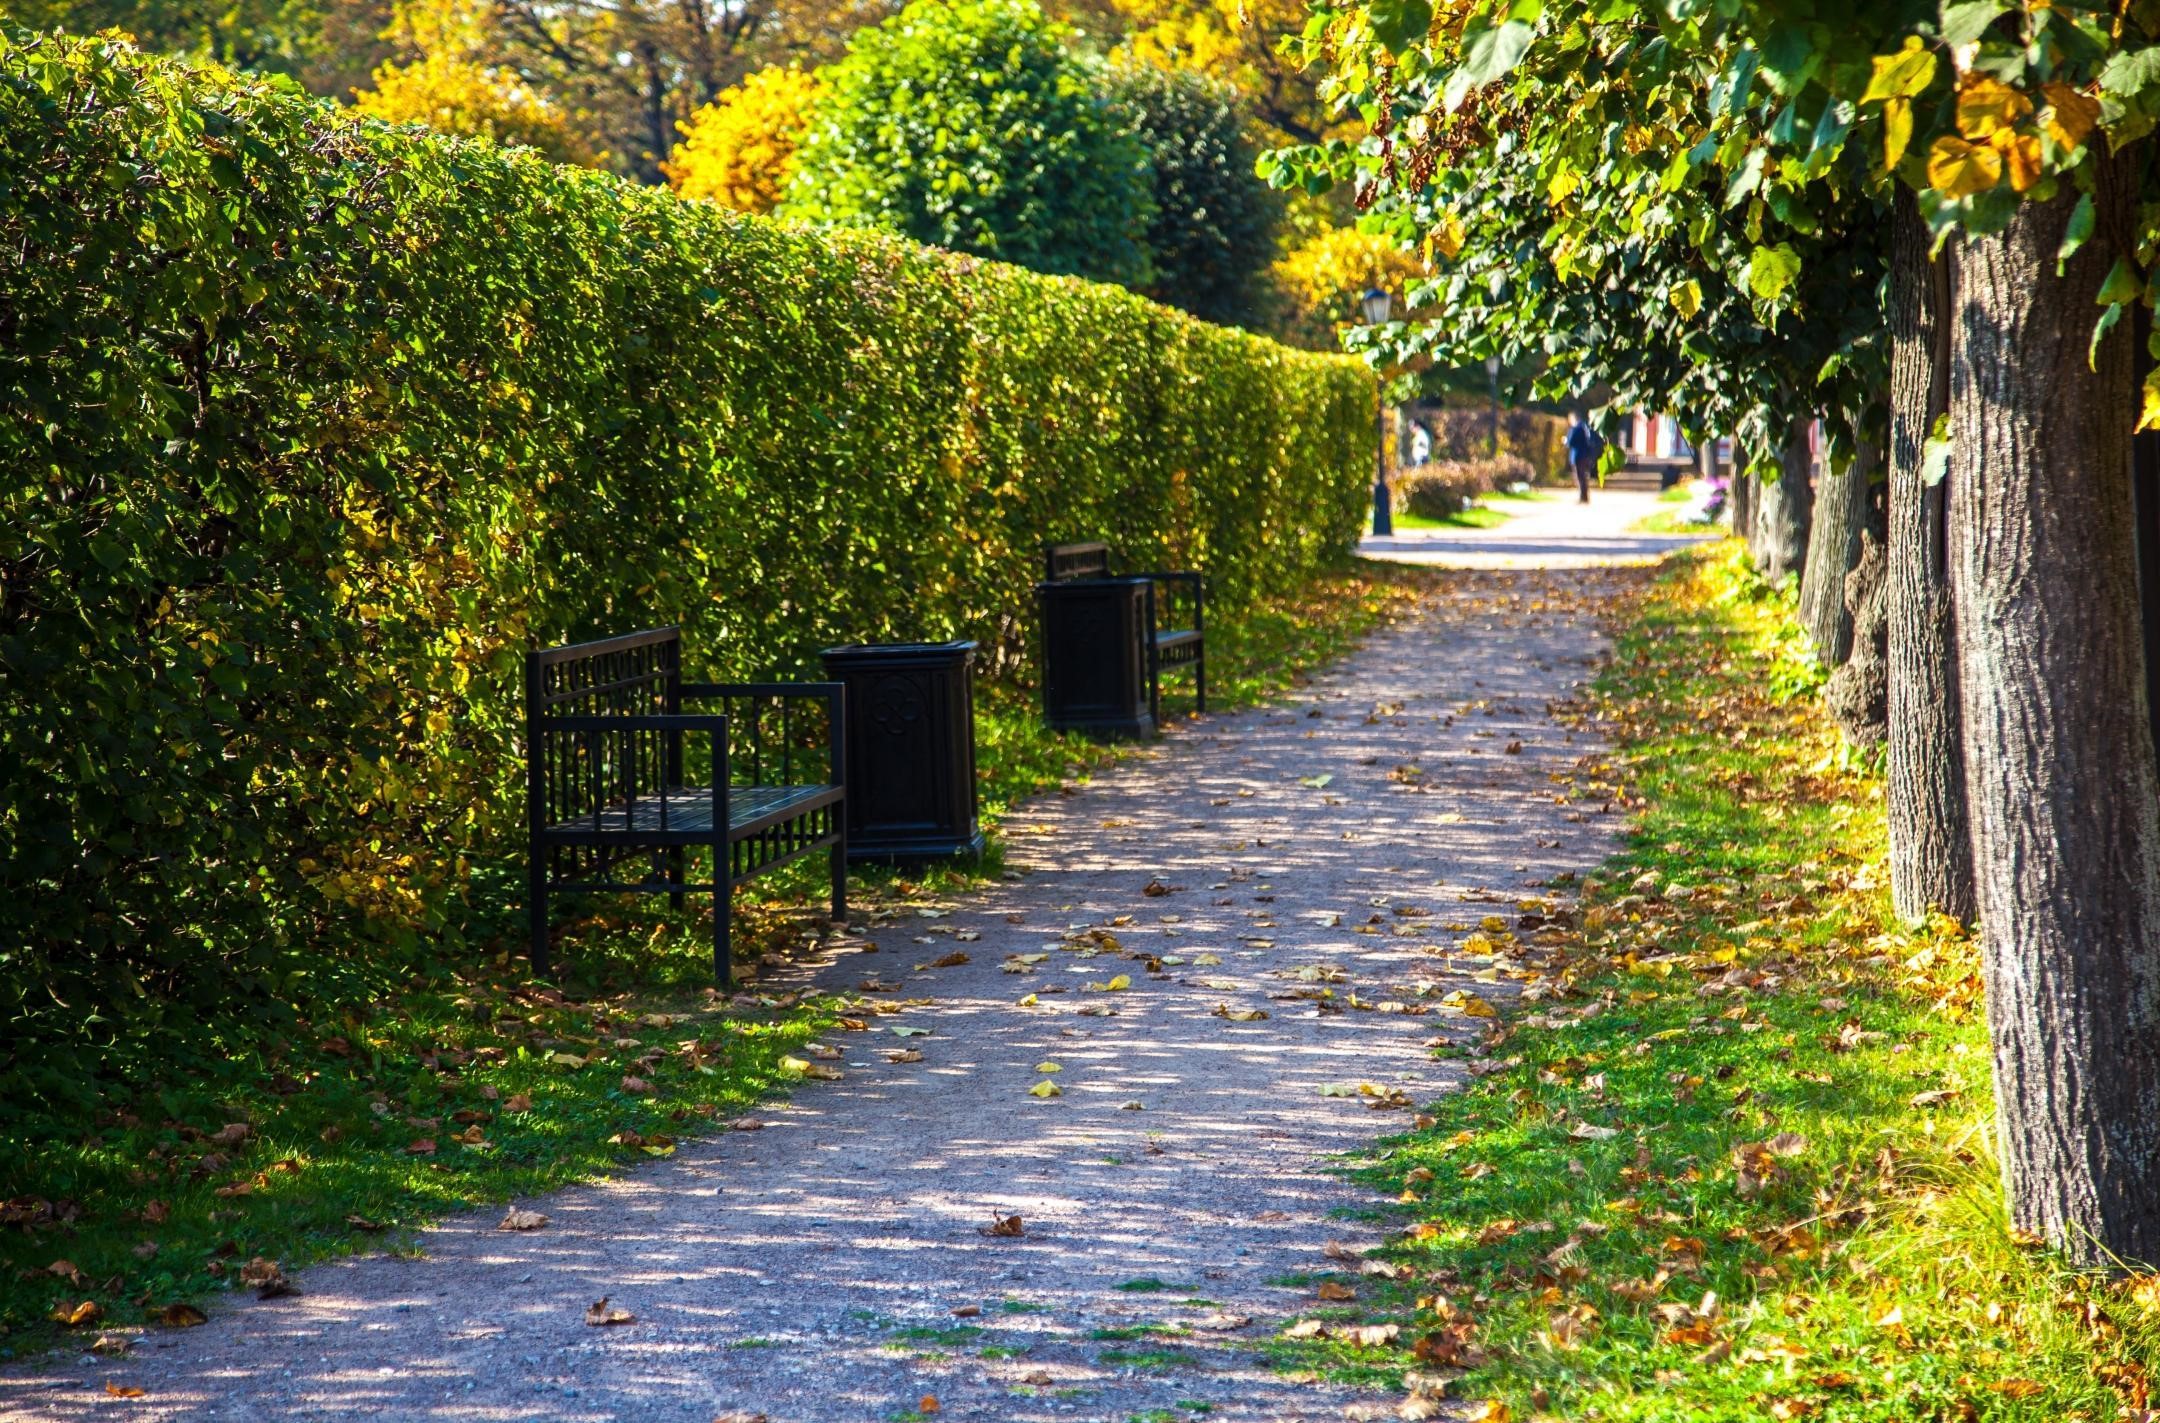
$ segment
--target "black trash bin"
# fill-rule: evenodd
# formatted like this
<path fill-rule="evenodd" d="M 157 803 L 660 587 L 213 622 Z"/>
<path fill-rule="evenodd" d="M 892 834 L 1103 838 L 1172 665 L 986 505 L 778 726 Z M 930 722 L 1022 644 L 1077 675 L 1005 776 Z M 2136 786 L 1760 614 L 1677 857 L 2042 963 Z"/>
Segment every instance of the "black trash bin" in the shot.
<path fill-rule="evenodd" d="M 845 685 L 846 729 L 844 753 L 849 861 L 895 864 L 981 854 L 985 840 L 978 827 L 972 681 L 973 641 L 930 644 L 853 645 L 824 649 L 822 658 L 827 678 Z"/>
<path fill-rule="evenodd" d="M 1045 719 L 1052 728 L 1112 737 L 1148 737 L 1156 730 L 1150 703 L 1148 599 L 1152 581 L 1144 576 L 1060 579 L 1036 585 L 1042 619 L 1044 671 L 1043 690 Z"/>

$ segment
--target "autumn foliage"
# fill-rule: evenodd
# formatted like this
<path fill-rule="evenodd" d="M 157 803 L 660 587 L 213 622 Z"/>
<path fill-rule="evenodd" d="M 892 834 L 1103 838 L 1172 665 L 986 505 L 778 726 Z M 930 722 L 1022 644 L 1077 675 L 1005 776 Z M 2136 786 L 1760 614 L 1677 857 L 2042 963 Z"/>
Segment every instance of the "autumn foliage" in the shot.
<path fill-rule="evenodd" d="M 782 200 L 795 169 L 795 152 L 808 128 L 821 86 L 815 76 L 795 68 L 775 67 L 756 72 L 698 111 L 682 126 L 683 142 L 675 149 L 664 171 L 682 196 L 709 200 L 738 211 L 767 214 Z"/>

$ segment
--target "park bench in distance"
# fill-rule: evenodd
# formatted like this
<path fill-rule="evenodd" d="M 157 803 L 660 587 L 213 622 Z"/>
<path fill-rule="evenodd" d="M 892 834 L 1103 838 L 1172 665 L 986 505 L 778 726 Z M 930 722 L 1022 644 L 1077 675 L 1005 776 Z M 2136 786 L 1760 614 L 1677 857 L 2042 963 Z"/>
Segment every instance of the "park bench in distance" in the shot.
<path fill-rule="evenodd" d="M 1202 575 L 1195 571 L 1147 571 L 1112 576 L 1108 544 L 1097 542 L 1045 545 L 1046 582 L 1121 576 L 1148 580 L 1144 629 L 1150 717 L 1160 727 L 1160 695 L 1162 670 L 1189 665 L 1193 670 L 1197 712 L 1206 712 L 1206 683 L 1204 649 L 1204 588 Z M 1179 615 L 1190 615 L 1182 626 L 1164 628 L 1161 623 Z"/>
<path fill-rule="evenodd" d="M 535 973 L 549 972 L 549 895 L 589 891 L 668 893 L 678 909 L 689 891 L 714 893 L 714 969 L 723 988 L 734 984 L 729 950 L 732 888 L 822 847 L 830 847 L 831 911 L 835 923 L 845 920 L 844 709 L 841 683 L 684 683 L 679 628 L 668 627 L 526 654 L 526 701 L 530 852 L 529 883 L 531 957 Z M 710 883 L 685 882 L 686 851 L 703 847 L 711 849 L 714 875 Z M 643 879 L 616 880 L 610 871 L 642 857 L 650 868 Z M 683 713 L 685 702 L 719 705 L 718 713 Z M 823 706 L 819 717 L 801 703 Z"/>

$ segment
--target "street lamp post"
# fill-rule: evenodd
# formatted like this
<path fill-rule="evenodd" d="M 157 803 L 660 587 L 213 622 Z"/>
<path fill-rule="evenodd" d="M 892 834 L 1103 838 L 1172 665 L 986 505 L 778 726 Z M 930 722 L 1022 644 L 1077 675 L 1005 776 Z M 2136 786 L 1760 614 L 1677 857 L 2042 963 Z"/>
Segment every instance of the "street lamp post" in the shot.
<path fill-rule="evenodd" d="M 1386 452 L 1385 403 L 1383 394 L 1376 401 L 1376 475 L 1373 493 L 1373 534 L 1377 537 L 1391 537 L 1393 533 L 1391 497 L 1386 478 Z M 1362 313 L 1368 326 L 1378 327 L 1388 323 L 1391 311 L 1391 296 L 1384 290 L 1376 287 L 1366 290 L 1361 299 Z"/>
<path fill-rule="evenodd" d="M 1488 377 L 1490 393 L 1489 456 L 1497 457 L 1498 431 L 1500 408 L 1498 377 L 1501 366 L 1500 358 L 1495 354 L 1485 358 L 1484 365 Z"/>

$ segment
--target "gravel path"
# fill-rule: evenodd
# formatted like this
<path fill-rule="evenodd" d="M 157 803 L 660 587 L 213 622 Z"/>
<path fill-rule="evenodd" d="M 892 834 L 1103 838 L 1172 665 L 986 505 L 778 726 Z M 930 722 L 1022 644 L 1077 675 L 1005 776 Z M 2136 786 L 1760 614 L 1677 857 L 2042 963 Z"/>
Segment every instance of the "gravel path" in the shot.
<path fill-rule="evenodd" d="M 459 1217 L 424 1235 L 419 1258 L 368 1257 L 306 1271 L 293 1298 L 222 1303 L 207 1327 L 149 1334 L 130 1358 L 72 1360 L 0 1377 L 0 1415 L 12 1419 L 566 1419 L 858 1423 L 910 1417 L 934 1395 L 938 1418 L 1014 1423 L 1207 1417 L 1213 1423 L 1335 1419 L 1378 1396 L 1287 1379 L 1264 1366 L 1264 1341 L 1314 1301 L 1306 1273 L 1350 1268 L 1323 1251 L 1378 1240 L 1370 1195 L 1330 1174 L 1330 1159 L 1410 1123 L 1401 1107 L 1450 1088 L 1460 1068 L 1429 1056 L 1431 1041 L 1472 1039 L 1479 1024 L 1437 1005 L 1455 987 L 1503 1000 L 1511 987 L 1485 960 L 1451 951 L 1483 915 L 1514 915 L 1556 873 L 1592 869 L 1609 850 L 1621 817 L 1555 794 L 1594 740 L 1568 723 L 1566 702 L 1601 654 L 1590 602 L 1619 574 L 1527 571 L 1452 574 L 1452 588 L 1277 708 L 1192 722 L 1151 752 L 1015 816 L 1007 828 L 1018 878 L 953 903 L 948 914 L 888 923 L 799 973 L 825 987 L 930 1000 L 871 1025 L 929 1028 L 928 1037 L 840 1032 L 842 1080 L 807 1084 L 757 1132 L 724 1133 L 625 1177 L 534 1202 L 554 1223 L 529 1235 L 497 1232 L 498 1211 Z M 604 1294 L 636 1322 L 588 1328 L 585 1308 Z M 1022 1237 L 985 1236 L 993 1211 L 1023 1217 Z M 105 1386 L 146 1390 L 119 1403 Z M 926 967 L 958 950 L 966 965 Z"/>
<path fill-rule="evenodd" d="M 1723 527 L 1688 534 L 1651 534 L 1635 532 L 1632 525 L 1653 514 L 1681 512 L 1686 506 L 1663 502 L 1656 493 L 1632 490 L 1598 490 L 1587 505 L 1577 503 L 1572 490 L 1557 492 L 1553 498 L 1528 505 L 1496 503 L 1491 506 L 1511 515 L 1506 523 L 1487 529 L 1407 529 L 1387 538 L 1365 537 L 1358 551 L 1367 558 L 1466 569 L 1583 569 L 1655 563 L 1674 550 L 1723 534 Z"/>

